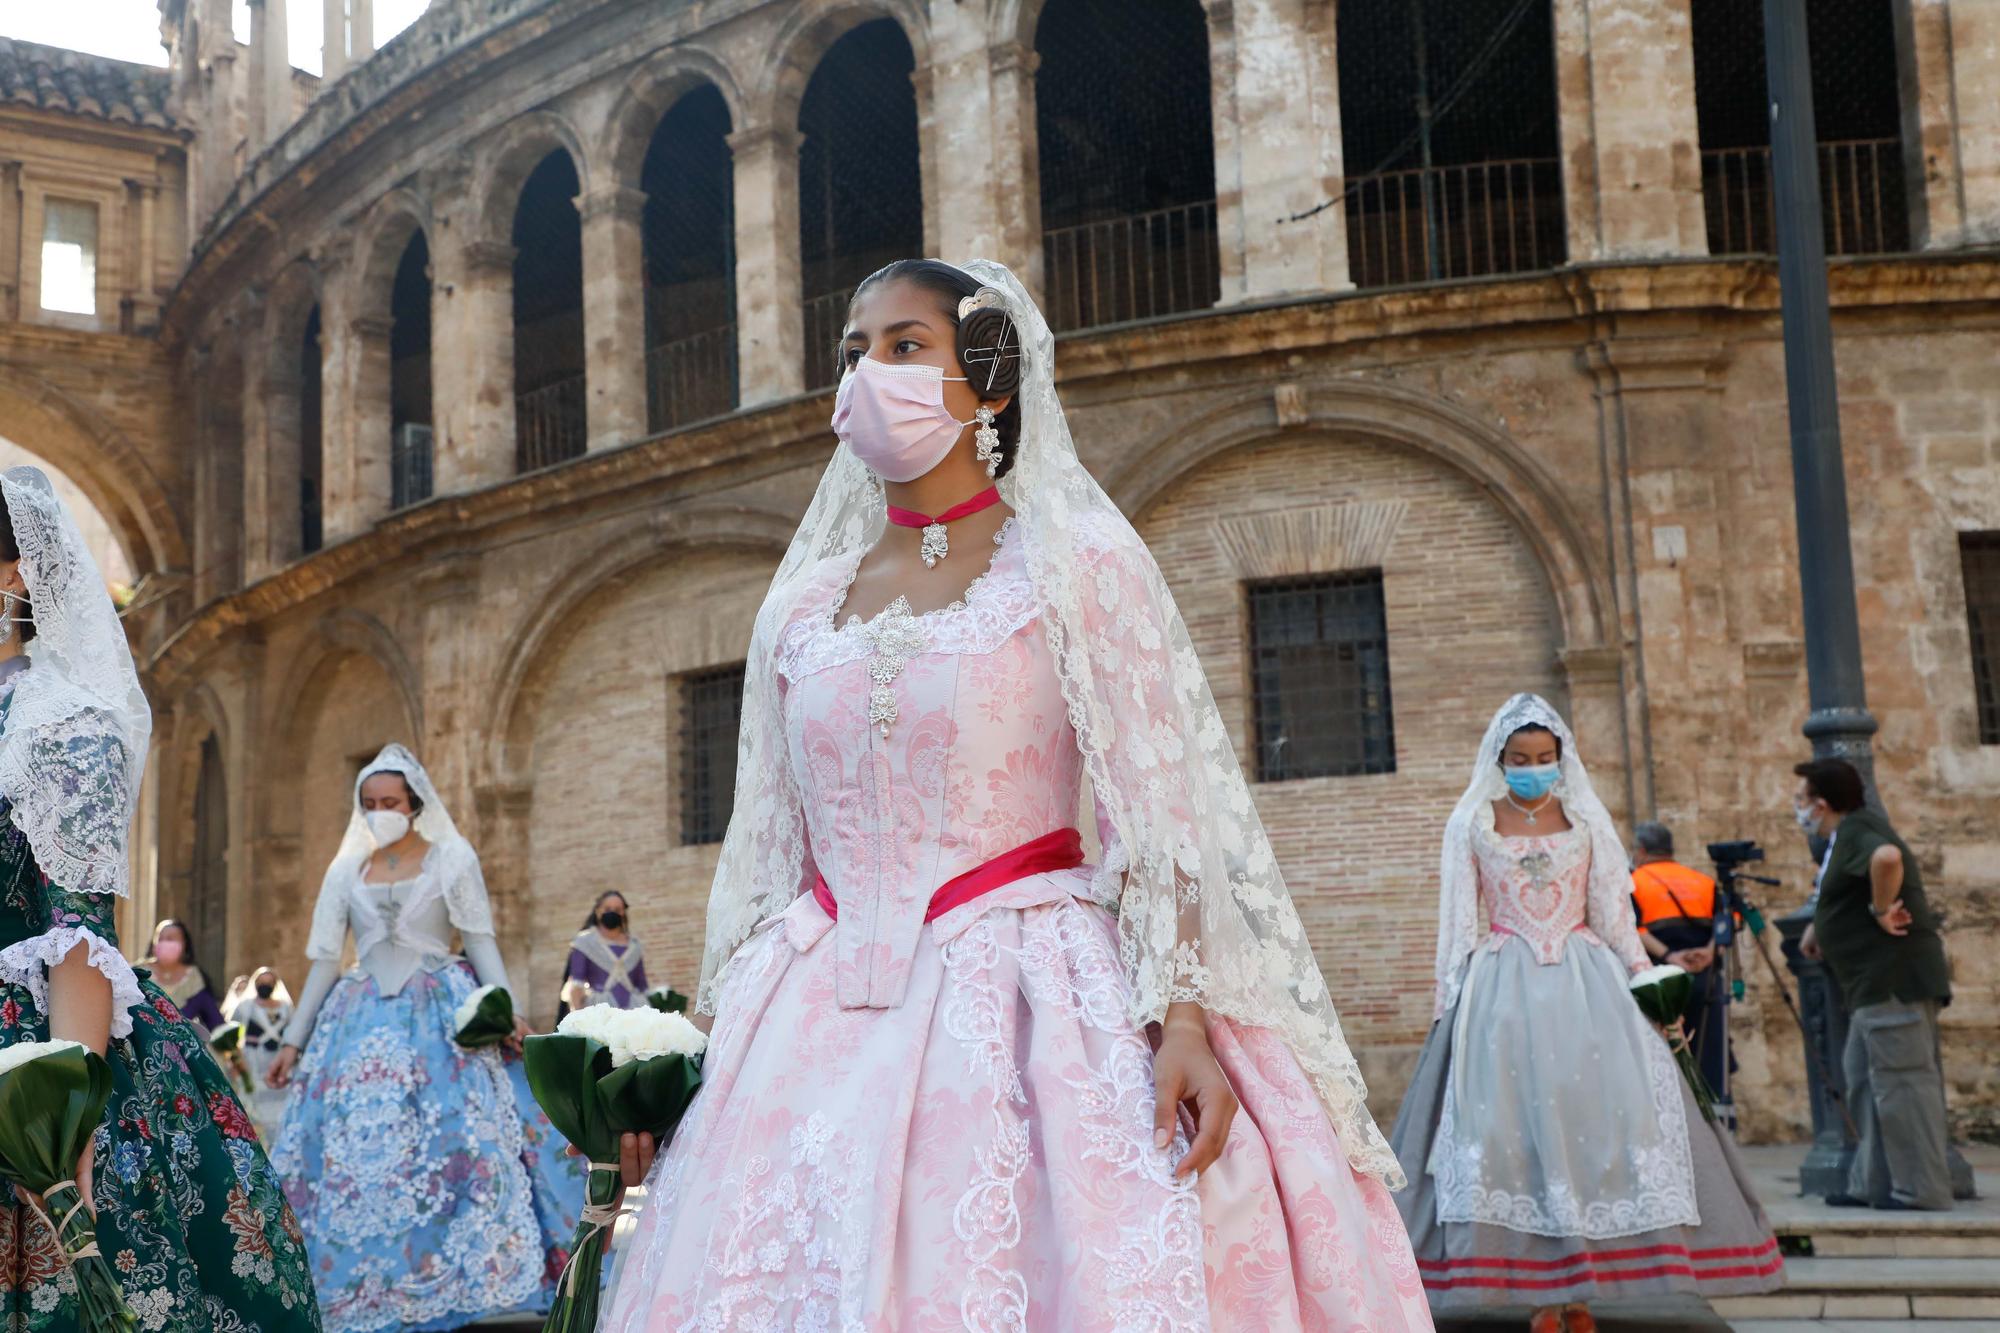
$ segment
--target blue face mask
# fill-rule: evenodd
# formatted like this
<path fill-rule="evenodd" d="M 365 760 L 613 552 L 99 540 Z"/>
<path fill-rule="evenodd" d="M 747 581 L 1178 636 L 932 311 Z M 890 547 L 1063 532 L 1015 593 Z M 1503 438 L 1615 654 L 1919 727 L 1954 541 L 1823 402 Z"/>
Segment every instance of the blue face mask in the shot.
<path fill-rule="evenodd" d="M 1549 793 L 1557 783 L 1560 775 L 1559 763 L 1534 766 L 1509 767 L 1504 770 L 1505 780 L 1511 792 L 1523 800 L 1537 800 Z"/>

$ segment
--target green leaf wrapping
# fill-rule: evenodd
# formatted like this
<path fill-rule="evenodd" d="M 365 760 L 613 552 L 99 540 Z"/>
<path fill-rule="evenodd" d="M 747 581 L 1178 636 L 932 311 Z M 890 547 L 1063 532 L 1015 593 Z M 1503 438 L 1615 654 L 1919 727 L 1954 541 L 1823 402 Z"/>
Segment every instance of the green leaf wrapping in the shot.
<path fill-rule="evenodd" d="M 464 1049 L 479 1049 L 500 1044 L 515 1034 L 515 1018 L 512 997 L 504 987 L 494 987 L 481 996 L 471 1019 L 458 1029 L 454 1039 Z"/>
<path fill-rule="evenodd" d="M 671 988 L 649 992 L 646 998 L 649 1006 L 659 1011 L 686 1014 L 688 1007 L 688 996 Z"/>

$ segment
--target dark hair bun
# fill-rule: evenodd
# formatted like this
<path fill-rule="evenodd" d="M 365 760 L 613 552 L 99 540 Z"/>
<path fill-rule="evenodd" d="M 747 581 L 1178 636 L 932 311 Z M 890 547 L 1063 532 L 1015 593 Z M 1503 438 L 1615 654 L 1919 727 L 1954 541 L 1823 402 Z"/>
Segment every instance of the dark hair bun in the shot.
<path fill-rule="evenodd" d="M 1019 387 L 1022 371 L 1022 359 L 1019 335 L 1011 318 L 998 307 L 985 306 L 972 310 L 960 320 L 957 335 L 957 357 L 968 378 L 969 385 L 981 399 L 997 399 L 1012 396 Z"/>

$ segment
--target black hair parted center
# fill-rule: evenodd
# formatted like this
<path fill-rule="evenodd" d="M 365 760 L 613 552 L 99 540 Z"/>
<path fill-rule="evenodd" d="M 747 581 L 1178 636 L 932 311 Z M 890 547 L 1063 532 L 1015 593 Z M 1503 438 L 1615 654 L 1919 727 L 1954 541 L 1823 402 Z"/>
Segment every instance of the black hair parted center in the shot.
<path fill-rule="evenodd" d="M 1017 392 L 1023 369 L 1019 331 L 1004 310 L 982 306 L 959 318 L 959 302 L 977 293 L 983 284 L 956 267 L 934 259 L 905 259 L 892 262 L 860 282 L 850 303 L 850 317 L 864 292 L 893 281 L 905 281 L 937 297 L 939 307 L 955 331 L 955 354 L 971 388 L 983 399 L 1009 398 L 1008 406 L 996 415 L 994 423 L 1002 447 L 996 478 L 1006 476 L 1015 462 L 1020 435 L 1021 413 Z M 842 361 L 842 349 L 836 346 L 836 361 Z"/>
<path fill-rule="evenodd" d="M 1547 726 L 1537 723 L 1531 723 L 1517 728 L 1510 732 L 1502 746 L 1502 755 L 1503 761 L 1506 749 L 1518 738 L 1531 733 L 1536 733 L 1547 736 L 1554 742 L 1558 761 L 1563 757 L 1563 748 L 1561 739 Z"/>

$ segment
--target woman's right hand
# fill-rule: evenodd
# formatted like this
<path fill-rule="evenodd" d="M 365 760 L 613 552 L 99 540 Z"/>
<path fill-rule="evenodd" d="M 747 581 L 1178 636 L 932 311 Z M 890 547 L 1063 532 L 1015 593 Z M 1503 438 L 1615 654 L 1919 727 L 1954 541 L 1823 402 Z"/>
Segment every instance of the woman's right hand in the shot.
<path fill-rule="evenodd" d="M 286 1043 L 281 1049 L 266 1072 L 265 1079 L 268 1086 L 281 1090 L 289 1085 L 292 1071 L 300 1054 L 299 1048 Z"/>

